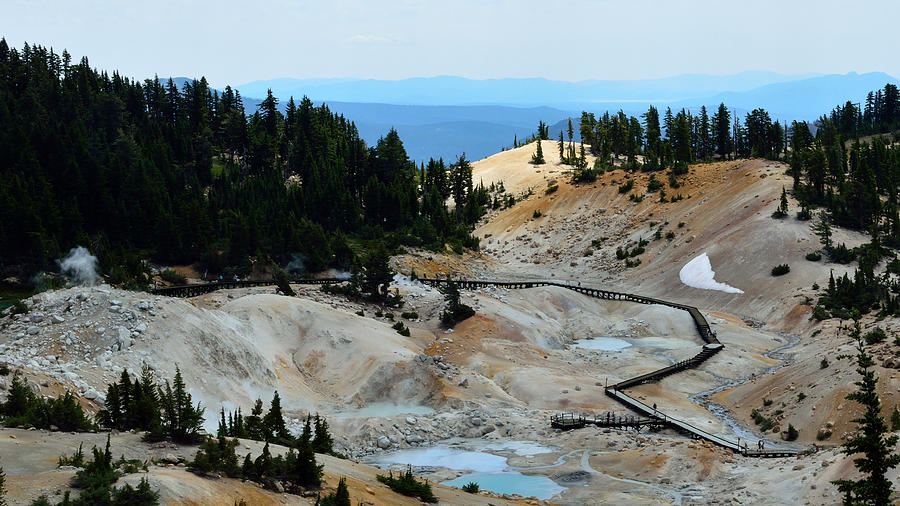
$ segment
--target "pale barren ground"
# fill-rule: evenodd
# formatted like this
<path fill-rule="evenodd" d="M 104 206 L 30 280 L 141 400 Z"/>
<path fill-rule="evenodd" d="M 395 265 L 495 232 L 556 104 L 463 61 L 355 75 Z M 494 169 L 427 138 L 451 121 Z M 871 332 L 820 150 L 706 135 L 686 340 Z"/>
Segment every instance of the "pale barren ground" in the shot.
<path fill-rule="evenodd" d="M 819 245 L 806 222 L 792 218 L 772 220 L 782 187 L 791 187 L 783 164 L 756 160 L 692 166 L 681 187 L 664 191 L 683 200 L 661 204 L 657 193 L 636 204 L 618 192 L 618 185 L 633 178 L 636 193 L 643 195 L 649 175 L 612 171 L 589 185 L 573 186 L 557 158 L 555 142 L 544 142 L 545 166 L 528 165 L 533 145 L 507 151 L 474 164 L 475 180 L 500 181 L 515 194 L 533 188 L 533 195 L 509 209 L 492 211 L 475 232 L 482 238 L 482 251 L 460 257 L 415 250 L 393 260 L 399 273 L 444 274 L 491 279 L 560 279 L 692 304 L 703 311 L 727 348 L 700 367 L 632 390 L 637 397 L 709 431 L 736 438 L 730 423 L 691 400 L 693 395 L 731 385 L 708 399 L 723 406 L 745 435 L 777 442 L 789 423 L 801 430 L 796 447 L 825 446 L 819 453 L 791 459 L 749 460 L 670 432 L 634 434 L 590 428 L 561 434 L 550 430 L 548 416 L 559 411 L 595 413 L 626 412 L 603 394 L 603 386 L 695 355 L 701 344 L 688 314 L 668 307 L 599 301 L 558 287 L 464 291 L 463 299 L 479 313 L 447 333 L 437 322 L 444 301 L 438 291 L 402 279 L 395 284 L 419 319 L 407 322 L 412 336 L 397 335 L 387 318 L 375 316 L 376 307 L 325 294 L 317 287 L 299 287 L 296 299 L 274 295 L 271 288 L 228 290 L 188 300 L 160 298 L 103 287 L 70 289 L 38 295 L 30 304 L 43 320 L 0 319 L 0 358 L 22 371 L 44 395 L 71 388 L 94 398 L 83 402 L 91 411 L 100 407 L 105 386 L 125 368 L 135 373 L 144 362 L 168 378 L 179 364 L 194 398 L 204 404 L 213 430 L 219 408 L 249 410 L 256 396 L 268 402 L 277 388 L 294 431 L 309 411 L 326 414 L 340 450 L 361 461 L 381 453 L 380 438 L 391 450 L 431 445 L 455 436 L 474 441 L 530 441 L 553 447 L 553 452 L 526 457 L 505 453 L 511 466 L 551 478 L 568 489 L 550 500 L 562 504 L 682 503 L 831 504 L 840 499 L 829 480 L 853 475 L 852 463 L 834 449 L 852 428 L 848 421 L 858 408 L 843 398 L 855 379 L 852 362 L 834 357 L 851 351 L 835 320 L 809 321 L 814 285 L 854 268 L 803 259 Z M 0 455 L 14 502 L 64 489 L 72 471 L 55 470 L 56 456 L 73 451 L 79 441 L 100 445 L 106 436 L 1 430 Z M 252 504 L 309 503 L 309 499 L 270 493 L 246 482 L 202 479 L 177 467 L 151 466 L 148 477 L 168 504 L 231 504 L 240 496 Z M 406 501 L 374 481 L 374 467 L 325 458 L 329 486 L 348 475 L 354 504 L 397 504 Z M 702 252 L 708 253 L 718 280 L 744 290 L 742 295 L 686 288 L 677 277 L 680 267 Z M 889 360 L 897 346 L 888 342 L 874 347 L 886 410 L 897 404 L 900 381 Z M 114 435 L 112 452 L 141 457 L 173 452 L 192 458 L 192 448 L 154 448 L 140 443 L 134 434 Z M 618 352 L 570 348 L 575 340 L 597 336 L 619 337 L 633 345 Z M 633 246 L 641 237 L 650 241 L 638 267 L 628 269 L 615 256 L 616 247 Z M 439 488 L 444 504 L 503 503 L 498 499 Z M 758 434 L 749 414 L 755 407 L 778 421 L 776 433 Z M 436 482 L 464 472 L 425 467 L 417 472 Z M 836 240 L 853 246 L 866 240 L 859 234 L 836 229 Z M 782 262 L 792 266 L 789 275 L 773 278 L 769 270 Z M 816 432 L 829 425 L 833 435 L 819 443 Z M 241 451 L 259 452 L 257 443 L 245 442 Z M 549 196 L 543 190 L 554 180 L 560 189 Z M 889 318 L 878 324 L 891 331 L 897 323 Z M 791 344 L 786 353 L 771 355 L 772 350 Z"/>

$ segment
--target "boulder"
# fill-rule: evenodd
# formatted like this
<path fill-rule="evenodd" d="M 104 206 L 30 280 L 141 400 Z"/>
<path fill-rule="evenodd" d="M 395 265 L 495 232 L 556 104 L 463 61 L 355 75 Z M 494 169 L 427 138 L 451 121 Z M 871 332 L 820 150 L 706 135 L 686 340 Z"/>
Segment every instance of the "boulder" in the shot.
<path fill-rule="evenodd" d="M 54 315 L 51 317 L 51 321 L 55 324 L 60 324 L 65 322 L 64 318 L 58 315 Z"/>
<path fill-rule="evenodd" d="M 378 447 L 382 449 L 386 449 L 390 448 L 391 444 L 392 444 L 390 439 L 386 436 L 382 436 L 378 438 L 376 443 Z"/>
<path fill-rule="evenodd" d="M 40 331 L 40 329 L 36 326 L 29 326 L 26 331 L 28 335 L 37 335 Z"/>
<path fill-rule="evenodd" d="M 410 425 L 416 425 L 417 421 L 418 420 L 414 417 L 411 416 L 407 417 L 406 418 L 406 423 Z"/>

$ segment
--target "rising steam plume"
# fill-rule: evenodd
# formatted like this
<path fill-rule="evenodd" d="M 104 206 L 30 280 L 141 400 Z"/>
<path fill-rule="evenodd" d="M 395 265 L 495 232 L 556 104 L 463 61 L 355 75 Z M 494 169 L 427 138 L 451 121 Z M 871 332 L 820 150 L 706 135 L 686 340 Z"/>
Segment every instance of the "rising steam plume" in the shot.
<path fill-rule="evenodd" d="M 93 286 L 101 283 L 101 277 L 97 274 L 98 259 L 94 256 L 85 248 L 81 246 L 77 246 L 69 251 L 68 255 L 61 259 L 57 260 L 59 266 L 62 273 L 70 278 L 71 282 L 76 285 L 89 286 Z"/>

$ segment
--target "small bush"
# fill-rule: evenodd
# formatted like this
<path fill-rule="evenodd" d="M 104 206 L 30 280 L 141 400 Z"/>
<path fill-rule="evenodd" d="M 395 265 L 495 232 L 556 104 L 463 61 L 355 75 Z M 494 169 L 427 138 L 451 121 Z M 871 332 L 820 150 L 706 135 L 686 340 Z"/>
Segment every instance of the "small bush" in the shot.
<path fill-rule="evenodd" d="M 8 376 L 10 372 L 10 368 L 9 368 L 8 364 L 0 364 L 0 376 Z"/>
<path fill-rule="evenodd" d="M 643 195 L 642 195 L 633 194 L 629 195 L 629 200 L 634 201 L 632 202 L 638 203 L 642 202 L 642 201 L 644 197 Z"/>
<path fill-rule="evenodd" d="M 408 466 L 408 470 L 396 479 L 390 471 L 388 476 L 380 475 L 375 476 L 378 481 L 385 484 L 395 492 L 411 497 L 416 497 L 427 503 L 437 503 L 438 499 L 434 495 L 430 485 L 427 481 L 423 482 L 416 480 L 411 471 L 411 466 Z"/>
<path fill-rule="evenodd" d="M 403 312 L 401 315 L 402 318 L 409 320 L 414 320 L 419 318 L 419 316 L 417 312 Z"/>
<path fill-rule="evenodd" d="M 468 483 L 462 487 L 462 490 L 468 493 L 474 494 L 478 493 L 480 489 L 479 485 L 475 482 L 470 482 Z"/>
<path fill-rule="evenodd" d="M 364 311 L 362 310 L 360 310 L 355 313 L 355 314 L 362 317 L 363 315 L 364 317 Z"/>
<path fill-rule="evenodd" d="M 84 459 L 83 447 L 83 443 L 81 443 L 77 451 L 70 457 L 65 455 L 61 455 L 58 459 L 58 467 L 64 466 L 83 467 L 85 462 Z"/>
<path fill-rule="evenodd" d="M 789 424 L 785 440 L 789 441 L 793 441 L 797 439 L 799 435 L 799 434 L 796 428 L 791 424 Z"/>
<path fill-rule="evenodd" d="M 665 234 L 665 238 L 668 240 L 672 240 L 675 238 L 675 234 L 673 231 L 669 231 Z"/>
<path fill-rule="evenodd" d="M 533 215 L 533 219 L 537 219 L 543 216 L 543 213 L 539 210 L 534 210 Z"/>
<path fill-rule="evenodd" d="M 394 316 L 396 316 L 391 312 L 386 312 L 385 314 L 384 312 L 384 317 L 390 320 L 394 320 Z"/>
<path fill-rule="evenodd" d="M 763 401 L 763 406 L 770 406 L 773 402 L 773 400 L 764 398 Z"/>
<path fill-rule="evenodd" d="M 806 260 L 816 262 L 820 261 L 822 257 L 821 254 L 817 252 L 812 252 L 814 253 L 810 253 L 805 256 Z"/>
<path fill-rule="evenodd" d="M 815 319 L 821 321 L 830 318 L 831 316 L 828 310 L 824 306 L 820 305 L 816 305 L 813 309 L 812 316 L 811 314 L 811 319 Z"/>
<path fill-rule="evenodd" d="M 820 363 L 820 369 L 824 369 L 828 367 L 829 365 L 829 363 L 826 358 L 823 358 Z"/>
<path fill-rule="evenodd" d="M 554 184 L 550 186 L 545 190 L 545 194 L 548 195 L 555 193 L 559 188 L 558 184 Z"/>
<path fill-rule="evenodd" d="M 870 345 L 878 343 L 883 342 L 887 339 L 887 335 L 883 329 L 879 327 L 875 327 L 873 330 L 865 334 L 864 337 L 866 344 Z"/>
<path fill-rule="evenodd" d="M 625 194 L 629 192 L 633 189 L 634 185 L 634 180 L 630 180 L 625 183 L 619 186 L 618 190 L 620 194 Z"/>
<path fill-rule="evenodd" d="M 664 184 L 656 179 L 655 175 L 651 174 L 648 184 L 648 189 L 647 187 L 648 192 L 654 192 L 663 188 Z"/>
<path fill-rule="evenodd" d="M 802 401 L 807 397 L 805 393 L 801 392 L 799 393 L 798 394 L 798 401 Z"/>
<path fill-rule="evenodd" d="M 677 226 L 679 228 L 683 228 L 686 224 L 686 223 L 682 221 L 683 222 L 679 222 Z"/>
<path fill-rule="evenodd" d="M 177 285 L 183 285 L 187 284 L 187 280 L 185 276 L 171 269 L 165 269 L 159 273 L 160 277 L 165 281 L 172 284 Z"/>
<path fill-rule="evenodd" d="M 772 276 L 781 276 L 787 274 L 790 270 L 789 265 L 785 264 L 781 264 L 772 268 L 771 272 Z"/>

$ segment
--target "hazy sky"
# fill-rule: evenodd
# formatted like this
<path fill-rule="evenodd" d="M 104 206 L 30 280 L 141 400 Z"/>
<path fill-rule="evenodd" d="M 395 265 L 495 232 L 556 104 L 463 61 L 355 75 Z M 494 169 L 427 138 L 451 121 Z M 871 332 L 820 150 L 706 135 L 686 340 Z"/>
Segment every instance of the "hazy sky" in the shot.
<path fill-rule="evenodd" d="M 896 34 L 900 1 L 763 0 L 741 1 L 717 0 L 568 0 L 564 2 L 521 0 L 322 0 L 195 1 L 189 0 L 0 0 L 0 35 L 17 48 L 25 41 L 67 50 L 77 58 L 87 55 L 94 66 L 141 78 L 153 76 L 205 76 L 214 87 L 280 77 L 351 77 L 393 79 L 421 76 L 456 75 L 473 78 L 538 77 L 563 80 L 652 78 L 689 73 L 729 74 L 747 70 L 771 70 L 783 73 L 832 73 L 881 71 L 900 76 Z"/>

